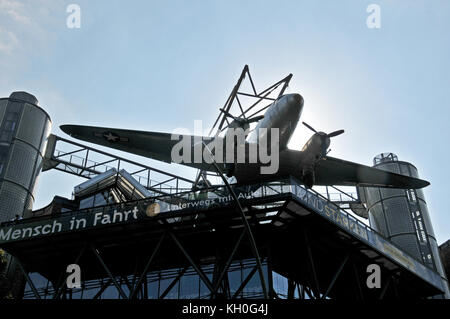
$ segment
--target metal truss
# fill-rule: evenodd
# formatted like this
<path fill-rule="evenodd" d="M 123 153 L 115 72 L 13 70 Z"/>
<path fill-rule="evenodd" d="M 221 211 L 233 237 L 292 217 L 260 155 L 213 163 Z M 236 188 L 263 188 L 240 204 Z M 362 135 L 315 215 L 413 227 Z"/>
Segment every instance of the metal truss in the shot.
<path fill-rule="evenodd" d="M 235 241 L 229 241 L 227 247 L 218 246 L 214 260 L 214 267 L 212 279 L 205 275 L 204 266 L 212 263 L 194 257 L 189 251 L 194 248 L 179 237 L 185 233 L 180 229 L 180 223 L 170 223 L 162 217 L 158 237 L 151 239 L 154 243 L 142 263 L 137 262 L 131 277 L 115 274 L 113 270 L 114 264 L 109 265 L 102 253 L 107 247 L 93 240 L 85 242 L 78 251 L 73 252 L 73 263 L 78 264 L 83 268 L 96 266 L 86 260 L 87 255 L 94 256 L 97 263 L 101 266 L 106 280 L 101 283 L 94 299 L 100 298 L 103 292 L 112 285 L 117 291 L 122 299 L 148 298 L 147 283 L 149 272 L 158 271 L 158 258 L 164 255 L 164 247 L 171 244 L 176 246 L 184 262 L 179 262 L 179 271 L 162 293 L 158 293 L 158 297 L 162 299 L 167 297 L 172 288 L 179 282 L 188 269 L 192 268 L 208 291 L 211 299 L 233 299 L 239 297 L 254 275 L 258 272 L 260 289 L 264 298 L 280 298 L 274 287 L 272 280 L 272 248 L 264 244 L 257 246 L 254 240 L 249 240 L 254 262 L 251 270 L 241 282 L 240 286 L 231 293 L 228 276 L 233 261 L 239 260 L 237 253 L 246 238 L 250 239 L 253 234 L 250 226 L 256 226 L 261 217 L 256 220 L 256 212 L 235 200 L 237 212 L 230 211 L 230 218 L 237 217 L 236 213 L 240 213 L 241 224 L 248 220 L 248 227 L 242 227 L 233 237 Z M 321 247 L 317 237 L 313 237 L 307 227 L 300 225 L 297 231 L 301 239 L 297 251 L 304 269 L 303 279 L 289 278 L 288 299 L 294 298 L 296 290 L 299 299 L 327 299 L 331 295 L 336 296 L 342 292 L 343 287 L 354 292 L 350 297 L 362 300 L 369 299 L 386 299 L 399 298 L 397 286 L 398 280 L 396 273 L 389 273 L 382 283 L 382 288 L 372 293 L 365 286 L 365 273 L 356 267 L 366 263 L 357 258 L 358 247 L 350 247 L 330 257 L 335 260 L 335 270 L 330 269 L 326 278 L 321 270 L 323 259 L 318 258 L 318 254 Z M 66 288 L 67 273 L 66 269 L 62 269 L 58 279 L 54 281 L 52 295 L 54 299 L 66 298 L 71 295 L 71 290 Z M 40 299 L 42 292 L 38 291 L 21 262 L 16 259 L 32 291 L 35 298 Z M 182 223 L 188 223 L 199 224 L 199 220 L 190 220 Z M 268 282 L 264 277 L 264 271 L 267 271 Z M 262 265 L 265 261 L 267 269 L 263 270 Z M 123 284 L 127 286 L 128 292 L 124 291 Z M 115 263 L 114 259 L 110 259 L 111 263 Z M 263 255 L 258 251 L 262 249 Z"/>
<path fill-rule="evenodd" d="M 192 258 L 173 230 L 167 229 L 160 237 L 158 242 L 140 275 L 135 274 L 131 284 L 126 277 L 113 274 L 101 254 L 102 247 L 92 242 L 86 242 L 74 260 L 74 264 L 82 263 L 82 259 L 89 253 L 93 254 L 96 258 L 107 276 L 107 280 L 101 284 L 100 289 L 92 299 L 98 299 L 105 290 L 112 284 L 117 290 L 122 299 L 137 299 L 153 262 L 160 249 L 163 241 L 172 240 L 176 245 L 189 264 L 195 271 L 210 292 L 211 299 L 224 298 L 230 298 L 230 294 L 229 285 L 226 291 L 219 289 L 227 286 L 228 279 L 226 275 L 230 267 L 231 262 L 236 250 L 246 231 L 243 231 L 237 243 L 226 264 L 221 271 L 220 276 L 216 277 L 213 281 L 209 280 L 202 270 L 200 264 Z M 66 298 L 66 292 L 71 290 L 66 288 L 67 275 L 65 268 L 61 273 L 58 281 L 54 287 L 53 295 L 52 299 L 57 299 Z M 28 274 L 23 264 L 17 259 L 18 264 L 36 299 L 42 299 L 41 295 Z M 177 282 L 182 278 L 189 266 L 185 266 L 172 281 L 166 289 L 160 294 L 159 298 L 164 299 Z M 257 264 L 247 276 L 238 289 L 231 298 L 237 298 L 248 283 L 259 267 Z M 122 281 L 126 284 L 129 290 L 128 295 L 121 287 Z M 144 297 L 141 292 L 141 298 Z"/>
<path fill-rule="evenodd" d="M 237 82 L 227 99 L 212 127 L 209 133 L 209 136 L 217 136 L 226 130 L 231 123 L 228 118 L 230 115 L 236 118 L 247 120 L 252 119 L 260 115 L 279 97 L 283 95 L 288 86 L 293 75 L 290 74 L 282 79 L 259 92 L 256 90 L 248 65 L 245 65 Z M 197 185 L 201 179 L 207 184 L 211 183 L 207 179 L 208 176 L 218 177 L 218 174 L 200 170 L 195 181 L 194 187 L 197 187 Z M 244 92 L 242 87 L 247 78 L 251 88 L 251 92 Z M 245 102 L 241 99 L 245 97 L 247 101 Z"/>
<path fill-rule="evenodd" d="M 261 259 L 258 250 L 254 237 L 253 233 L 247 220 L 245 212 L 238 198 L 228 182 L 226 178 L 215 161 L 213 155 L 210 151 L 204 141 L 203 144 L 208 151 L 211 158 L 213 164 L 218 174 L 219 174 L 230 193 L 233 198 L 240 213 L 245 229 L 247 235 L 250 243 L 253 255 L 256 261 L 258 271 L 264 298 L 267 299 L 268 295 L 264 276 L 261 263 Z M 238 241 L 238 245 L 240 244 L 241 236 Z M 232 253 L 229 260 L 234 256 Z M 236 246 L 233 252 L 238 247 Z M 227 268 L 223 269 L 227 271 Z"/>
<path fill-rule="evenodd" d="M 253 80 L 250 73 L 248 65 L 245 65 L 237 82 L 224 105 L 211 130 L 210 135 L 216 130 L 214 135 L 218 135 L 228 127 L 230 123 L 227 115 L 233 113 L 231 109 L 236 100 L 240 113 L 234 117 L 245 119 L 250 119 L 256 116 L 265 110 L 279 97 L 283 95 L 292 77 L 292 74 L 289 75 L 258 93 L 256 90 Z M 242 84 L 247 76 L 253 92 L 244 92 L 240 91 Z M 252 98 L 255 102 L 248 106 L 246 106 L 240 101 L 239 96 L 244 96 Z M 264 102 L 270 102 L 266 106 L 263 105 Z"/>
<path fill-rule="evenodd" d="M 352 280 L 348 281 L 349 277 L 344 277 L 347 281 L 346 286 L 354 291 L 354 299 L 363 301 L 366 299 L 377 299 L 381 300 L 386 299 L 401 299 L 398 290 L 398 279 L 396 273 L 390 273 L 382 283 L 381 289 L 375 289 L 373 293 L 368 294 L 367 289 L 363 289 L 363 285 L 365 285 L 356 265 L 356 261 L 352 251 L 348 251 L 341 260 L 332 278 L 326 286 L 321 287 L 319 281 L 320 274 L 314 262 L 312 247 L 309 243 L 309 238 L 308 231 L 304 228 L 302 228 L 303 237 L 306 243 L 305 249 L 308 257 L 305 261 L 308 271 L 306 283 L 300 283 L 294 280 L 288 279 L 288 292 L 287 299 L 329 299 L 329 295 L 332 290 L 336 288 L 336 283 L 343 275 L 344 270 L 353 274 Z M 297 290 L 297 297 L 294 296 Z"/>

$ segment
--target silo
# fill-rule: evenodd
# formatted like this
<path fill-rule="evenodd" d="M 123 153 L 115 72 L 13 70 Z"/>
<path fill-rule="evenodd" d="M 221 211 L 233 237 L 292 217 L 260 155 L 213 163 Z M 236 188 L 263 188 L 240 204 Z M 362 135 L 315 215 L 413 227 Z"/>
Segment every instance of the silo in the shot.
<path fill-rule="evenodd" d="M 51 127 L 51 121 L 49 116 L 43 109 L 39 107 L 37 99 L 32 95 L 25 92 L 13 92 L 10 97 L 0 99 L 0 222 L 9 221 L 17 217 L 28 217 L 34 203 L 34 189 L 43 164 L 43 155 Z M 25 281 L 15 258 L 6 254 L 7 263 L 3 270 L 1 286 L 5 288 L 1 297 L 8 297 L 17 298 L 21 296 L 25 285 Z"/>
<path fill-rule="evenodd" d="M 428 211 L 424 194 L 422 189 L 398 189 L 371 187 L 359 188 L 364 192 L 365 202 L 368 212 L 371 227 L 405 251 L 429 267 L 437 271 L 441 276 L 447 285 L 446 278 L 439 255 L 438 247 Z M 384 153 L 374 157 L 374 167 L 383 170 L 413 177 L 419 178 L 418 172 L 416 167 L 410 163 L 398 160 L 398 157 L 392 153 Z"/>
<path fill-rule="evenodd" d="M 51 121 L 49 116 L 43 109 L 39 107 L 37 99 L 32 95 L 25 92 L 13 92 L 9 98 L 0 98 L 0 222 L 11 220 L 17 215 L 26 217 L 31 210 L 34 202 L 34 190 L 37 178 L 42 168 L 44 150 L 51 127 Z"/>

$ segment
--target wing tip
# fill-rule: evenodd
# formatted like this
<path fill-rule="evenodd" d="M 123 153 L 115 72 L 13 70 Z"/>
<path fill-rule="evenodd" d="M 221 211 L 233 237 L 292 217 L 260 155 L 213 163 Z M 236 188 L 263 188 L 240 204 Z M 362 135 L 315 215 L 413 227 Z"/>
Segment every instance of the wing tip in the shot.
<path fill-rule="evenodd" d="M 419 179 L 417 179 L 417 185 L 416 189 L 420 189 L 426 187 L 430 185 L 430 182 L 425 180 Z"/>
<path fill-rule="evenodd" d="M 74 130 L 76 126 L 75 125 L 63 124 L 65 125 L 60 125 L 59 128 L 65 133 L 71 136 L 74 132 Z"/>

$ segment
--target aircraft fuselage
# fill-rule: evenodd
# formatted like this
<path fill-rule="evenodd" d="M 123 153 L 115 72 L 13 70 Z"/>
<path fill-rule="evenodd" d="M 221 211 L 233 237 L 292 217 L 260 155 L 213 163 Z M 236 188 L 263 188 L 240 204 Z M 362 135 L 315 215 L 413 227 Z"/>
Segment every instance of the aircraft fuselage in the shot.
<path fill-rule="evenodd" d="M 271 129 L 279 129 L 279 150 L 281 151 L 287 148 L 287 145 L 296 127 L 302 113 L 304 101 L 300 94 L 286 94 L 281 97 L 272 103 L 265 113 L 263 119 L 259 121 L 255 129 L 250 134 L 247 139 L 247 143 L 258 143 L 258 137 L 262 138 L 265 134 L 270 143 L 270 135 Z"/>
<path fill-rule="evenodd" d="M 232 173 L 239 183 L 248 183 L 256 180 L 260 181 L 273 179 L 279 177 L 290 174 L 303 181 L 307 186 L 311 187 L 314 183 L 314 167 L 316 162 L 325 156 L 330 143 L 330 138 L 324 132 L 317 132 L 307 141 L 302 150 L 302 154 L 295 152 L 287 151 L 287 145 L 299 121 L 303 107 L 303 98 L 298 94 L 287 94 L 276 100 L 267 110 L 263 118 L 249 136 L 247 140 L 248 143 L 259 143 L 258 138 L 268 135 L 265 140 L 269 143 L 271 129 L 279 129 L 279 157 L 280 167 L 277 173 L 265 176 L 258 173 L 261 163 L 253 164 L 236 164 Z"/>

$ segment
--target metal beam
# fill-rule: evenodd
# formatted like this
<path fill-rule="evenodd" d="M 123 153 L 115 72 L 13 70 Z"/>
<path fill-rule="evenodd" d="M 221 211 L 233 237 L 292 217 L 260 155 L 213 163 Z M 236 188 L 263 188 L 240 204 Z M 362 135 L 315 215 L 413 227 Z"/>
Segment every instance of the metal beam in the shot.
<path fill-rule="evenodd" d="M 337 271 L 329 285 L 325 293 L 322 297 L 322 299 L 326 299 L 326 298 L 333 287 L 336 281 L 343 269 L 350 257 L 350 253 L 349 252 L 339 267 Z"/>
<path fill-rule="evenodd" d="M 299 299 L 304 300 L 305 298 L 305 287 L 304 289 L 303 285 L 297 284 L 297 289 L 299 297 Z"/>
<path fill-rule="evenodd" d="M 310 267 L 313 277 L 315 288 L 314 294 L 316 298 L 320 298 L 320 288 L 319 283 L 317 277 L 316 271 L 313 258 L 312 255 L 310 244 L 308 236 L 306 229 L 302 226 L 302 230 L 305 242 L 307 253 L 308 258 Z"/>
<path fill-rule="evenodd" d="M 356 267 L 356 265 L 353 261 L 353 268 L 356 280 L 357 287 L 359 295 L 361 300 L 364 300 L 364 297 L 362 289 L 359 278 L 359 274 Z"/>
<path fill-rule="evenodd" d="M 139 289 L 141 284 L 147 273 L 150 266 L 166 235 L 166 233 L 163 233 L 154 250 L 145 267 L 144 268 L 143 272 L 138 281 L 133 289 L 130 294 L 130 299 L 133 299 L 135 295 L 137 290 Z"/>
<path fill-rule="evenodd" d="M 33 293 L 37 299 L 41 299 L 41 298 L 34 284 L 28 274 L 25 270 L 24 267 L 20 261 L 17 257 L 15 257 L 15 261 L 16 261 L 21 271 L 33 292 Z"/>
<path fill-rule="evenodd" d="M 235 299 L 242 291 L 243 290 L 254 275 L 258 268 L 257 265 L 256 265 L 247 276 L 243 282 L 241 284 L 238 289 L 234 294 L 232 298 L 233 299 Z"/>
<path fill-rule="evenodd" d="M 249 70 L 248 65 L 245 65 L 243 70 L 242 71 L 239 79 L 237 83 L 234 87 L 231 93 L 229 98 L 225 104 L 226 105 L 222 108 L 227 112 L 229 112 L 229 110 L 232 104 L 241 84 L 245 77 L 245 75 L 248 71 Z M 224 122 L 227 118 L 225 114 L 221 112 L 216 122 L 211 130 L 210 135 L 220 117 L 222 116 L 222 119 L 218 127 L 218 131 L 220 131 Z"/>
<path fill-rule="evenodd" d="M 109 269 L 106 265 L 95 247 L 91 243 L 90 247 L 93 252 L 107 273 L 110 278 L 113 282 L 113 283 L 116 287 L 118 289 L 119 293 L 124 299 L 128 299 L 128 298 L 123 290 L 120 286 L 117 281 L 112 274 Z"/>
<path fill-rule="evenodd" d="M 233 258 L 245 234 L 245 230 L 244 230 L 239 237 L 225 265 L 224 268 L 219 276 L 215 286 L 214 289 L 213 293 L 215 294 L 217 291 L 223 278 L 228 271 L 229 268 Z"/>
<path fill-rule="evenodd" d="M 382 290 L 378 299 L 381 300 L 382 300 L 387 290 L 392 279 L 392 276 L 390 276 L 387 281 L 385 285 Z"/>
<path fill-rule="evenodd" d="M 139 167 L 146 168 L 166 176 L 170 176 L 175 178 L 186 182 L 191 184 L 195 182 L 183 177 L 179 176 L 148 166 L 129 160 L 109 153 L 96 149 L 92 148 L 76 142 L 63 138 L 59 136 L 54 135 L 57 141 L 55 142 L 60 141 L 80 147 L 87 150 L 92 150 L 93 152 L 108 156 L 113 158 L 116 160 L 128 163 Z M 59 160 L 52 155 L 52 159 L 50 160 L 55 160 L 59 162 Z M 58 157 L 66 155 L 62 154 Z M 78 167 L 82 169 L 85 167 Z M 71 165 L 73 163 L 68 163 Z M 80 151 L 82 150 L 77 150 Z"/>
<path fill-rule="evenodd" d="M 191 265 L 192 266 L 203 281 L 210 291 L 212 294 L 214 290 L 214 289 L 211 283 L 200 268 L 198 267 L 189 255 L 175 236 L 170 230 L 169 234 L 179 248 Z"/>
<path fill-rule="evenodd" d="M 133 288 L 129 282 L 127 277 L 125 276 L 121 276 L 121 282 L 123 279 L 123 281 L 126 285 L 130 292 L 131 292 Z"/>
<path fill-rule="evenodd" d="M 256 265 L 247 276 L 245 279 L 241 284 L 238 289 L 233 296 L 232 299 L 235 299 L 241 292 L 245 287 L 250 280 L 258 269 L 258 268 Z"/>
<path fill-rule="evenodd" d="M 175 285 L 181 278 L 185 273 L 187 271 L 188 267 L 187 266 L 183 268 L 183 269 L 174 279 L 159 297 L 159 299 L 164 299 L 165 297 Z"/>
<path fill-rule="evenodd" d="M 206 149 L 207 149 L 212 161 L 212 163 L 217 172 L 220 176 L 229 191 L 235 202 L 241 215 L 242 220 L 250 242 L 251 249 L 257 264 L 258 270 L 259 275 L 264 297 L 266 299 L 268 299 L 268 296 L 266 287 L 265 280 L 262 268 L 261 261 L 257 246 L 248 222 L 244 211 L 242 207 L 238 198 L 220 169 L 217 164 L 211 151 L 203 140 L 202 143 Z"/>
<path fill-rule="evenodd" d="M 110 280 L 109 278 L 108 281 L 106 283 L 102 284 L 102 285 L 100 289 L 96 294 L 97 295 L 94 295 L 93 299 L 98 299 L 101 295 L 112 282 L 111 278 Z"/>
<path fill-rule="evenodd" d="M 288 286 L 287 299 L 294 299 L 294 295 L 295 287 L 296 284 L 292 279 L 288 279 Z"/>
<path fill-rule="evenodd" d="M 398 284 L 397 280 L 393 275 L 391 278 L 393 284 L 394 292 L 396 299 L 399 300 L 400 298 L 397 285 Z"/>
<path fill-rule="evenodd" d="M 237 92 L 237 95 L 242 95 L 255 98 L 261 98 L 273 101 L 277 100 L 275 98 L 263 97 L 260 96 L 255 94 L 250 94 L 241 92 Z"/>
<path fill-rule="evenodd" d="M 307 296 L 308 294 L 309 299 L 313 299 L 315 298 L 312 292 L 311 291 L 310 287 L 305 287 L 307 286 L 303 287 L 305 292 L 306 292 Z"/>
<path fill-rule="evenodd" d="M 65 278 L 65 280 L 63 279 L 59 286 L 56 287 L 56 290 L 53 299 L 58 299 L 61 294 L 63 290 L 63 288 L 66 283 L 68 275 L 66 270 L 65 268 L 60 278 Z M 74 264 L 78 264 L 80 260 L 86 249 L 86 244 L 85 244 L 80 251 L 75 260 Z M 66 275 L 66 276 L 63 275 L 67 274 Z"/>

